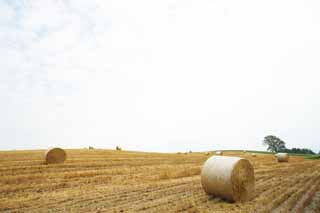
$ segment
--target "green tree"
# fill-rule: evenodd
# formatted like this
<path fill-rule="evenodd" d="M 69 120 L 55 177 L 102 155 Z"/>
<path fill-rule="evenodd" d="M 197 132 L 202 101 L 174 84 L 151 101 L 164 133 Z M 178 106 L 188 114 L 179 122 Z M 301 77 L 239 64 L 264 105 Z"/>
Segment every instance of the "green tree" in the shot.
<path fill-rule="evenodd" d="M 265 137 L 264 136 L 263 145 L 268 146 L 267 150 L 268 150 L 272 152 L 278 152 L 282 150 L 285 150 L 286 148 L 285 146 L 285 142 L 281 140 L 281 139 L 277 137 L 272 135 L 269 135 Z"/>

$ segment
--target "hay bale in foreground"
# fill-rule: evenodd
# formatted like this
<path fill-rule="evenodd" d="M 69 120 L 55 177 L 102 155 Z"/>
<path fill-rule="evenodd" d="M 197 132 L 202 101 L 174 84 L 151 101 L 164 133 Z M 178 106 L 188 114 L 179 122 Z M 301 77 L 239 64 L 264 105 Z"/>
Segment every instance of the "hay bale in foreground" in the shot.
<path fill-rule="evenodd" d="M 279 163 L 280 162 L 288 162 L 289 161 L 289 157 L 288 153 L 278 153 L 275 155 Z"/>
<path fill-rule="evenodd" d="M 214 154 L 222 156 L 223 154 L 223 152 L 221 151 L 216 151 L 216 153 Z"/>
<path fill-rule="evenodd" d="M 50 148 L 52 149 L 48 149 L 45 153 L 45 159 L 46 163 L 51 164 L 58 163 L 62 163 L 66 160 L 67 156 L 65 151 L 61 148 Z"/>
<path fill-rule="evenodd" d="M 201 174 L 201 182 L 202 186 L 206 193 L 211 195 L 218 196 L 225 199 L 230 201 L 243 202 L 248 201 L 253 198 L 254 194 L 254 187 L 255 183 L 254 172 L 254 168 L 248 160 L 242 158 L 236 157 L 217 156 L 213 156 L 206 161 L 202 169 Z"/>

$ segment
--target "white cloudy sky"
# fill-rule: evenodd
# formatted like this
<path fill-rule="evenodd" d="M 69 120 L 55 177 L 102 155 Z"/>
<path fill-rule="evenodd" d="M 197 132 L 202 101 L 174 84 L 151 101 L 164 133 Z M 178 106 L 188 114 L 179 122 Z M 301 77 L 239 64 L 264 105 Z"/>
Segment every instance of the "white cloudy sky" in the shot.
<path fill-rule="evenodd" d="M 1 138 L 0 149 L 36 149 L 50 146 L 73 147 L 93 146 L 103 148 L 114 148 L 117 144 L 125 149 L 155 151 L 172 151 L 226 149 L 266 149 L 260 144 L 265 135 L 273 134 L 285 140 L 288 147 L 304 147 L 320 151 L 320 4 L 318 0 L 271 0 L 267 1 L 245 0 L 113 0 L 106 1 L 90 0 L 0 0 L 0 131 Z"/>

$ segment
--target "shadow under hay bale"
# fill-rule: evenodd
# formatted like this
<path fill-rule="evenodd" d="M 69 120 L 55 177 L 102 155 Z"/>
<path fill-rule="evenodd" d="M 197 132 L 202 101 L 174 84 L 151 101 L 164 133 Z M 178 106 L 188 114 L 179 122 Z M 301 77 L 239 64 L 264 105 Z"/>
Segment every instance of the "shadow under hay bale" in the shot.
<path fill-rule="evenodd" d="M 219 197 L 226 200 L 233 202 L 243 202 L 248 201 L 252 199 L 254 195 L 255 180 L 254 173 L 254 168 L 248 160 L 242 158 L 236 157 L 217 156 L 213 156 L 206 161 L 202 169 L 201 174 L 201 183 L 204 190 L 207 194 Z"/>
<path fill-rule="evenodd" d="M 45 156 L 44 156 L 46 164 L 53 164 L 62 163 L 66 160 L 67 156 L 66 152 L 61 148 L 50 148 L 52 149 L 48 149 L 45 153 Z"/>

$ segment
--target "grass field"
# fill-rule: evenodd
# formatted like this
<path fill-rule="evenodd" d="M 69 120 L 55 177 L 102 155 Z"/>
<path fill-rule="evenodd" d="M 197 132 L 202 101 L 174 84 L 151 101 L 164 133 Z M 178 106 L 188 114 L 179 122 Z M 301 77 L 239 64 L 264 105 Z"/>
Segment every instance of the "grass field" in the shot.
<path fill-rule="evenodd" d="M 320 155 L 314 154 L 303 154 L 293 153 L 289 153 L 290 156 L 301 156 L 305 158 L 306 159 L 320 159 Z M 266 154 L 275 155 L 275 153 L 274 152 L 264 151 L 247 150 L 247 152 L 251 153 L 262 154 Z M 232 152 L 243 152 L 243 150 L 227 150 L 225 151 Z"/>
<path fill-rule="evenodd" d="M 289 163 L 277 163 L 273 155 L 260 154 L 256 157 L 238 152 L 226 152 L 225 155 L 240 156 L 249 159 L 255 167 L 256 189 L 254 199 L 246 203 L 229 203 L 218 198 L 206 195 L 201 187 L 200 178 L 201 166 L 208 157 L 204 153 L 168 154 L 100 150 L 67 150 L 68 158 L 64 164 L 54 165 L 45 165 L 42 159 L 44 151 L 18 151 L 0 152 L 0 212 L 59 212 L 63 211 L 72 212 L 135 212 L 139 211 L 148 212 L 215 212 L 219 211 L 232 212 L 320 212 L 320 160 L 305 160 L 304 157 L 296 156 L 291 158 Z"/>

